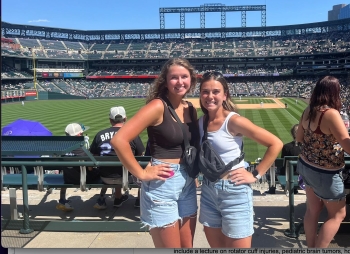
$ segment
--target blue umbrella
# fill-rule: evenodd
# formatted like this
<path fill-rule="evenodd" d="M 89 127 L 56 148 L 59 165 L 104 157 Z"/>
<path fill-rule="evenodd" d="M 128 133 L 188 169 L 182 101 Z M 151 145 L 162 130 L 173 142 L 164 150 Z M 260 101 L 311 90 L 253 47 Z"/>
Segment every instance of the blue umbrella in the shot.
<path fill-rule="evenodd" d="M 2 135 L 5 136 L 52 136 L 52 132 L 49 130 L 42 124 L 40 122 L 28 120 L 19 119 L 15 121 L 4 127 L 3 127 L 2 131 Z"/>

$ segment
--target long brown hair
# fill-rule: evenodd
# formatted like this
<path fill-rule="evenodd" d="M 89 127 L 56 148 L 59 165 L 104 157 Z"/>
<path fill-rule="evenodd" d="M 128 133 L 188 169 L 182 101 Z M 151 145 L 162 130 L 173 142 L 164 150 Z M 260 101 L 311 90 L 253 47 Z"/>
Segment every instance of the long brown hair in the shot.
<path fill-rule="evenodd" d="M 191 85 L 189 90 L 187 93 L 194 90 L 197 82 L 197 79 L 194 67 L 190 64 L 188 60 L 181 58 L 175 58 L 173 59 L 169 59 L 163 66 L 160 74 L 155 80 L 152 87 L 150 88 L 148 96 L 146 102 L 146 104 L 150 102 L 152 100 L 156 98 L 162 98 L 166 96 L 168 91 L 167 86 L 167 75 L 171 66 L 181 66 L 185 68 L 189 71 L 191 79 Z"/>
<path fill-rule="evenodd" d="M 204 74 L 203 75 L 200 84 L 200 92 L 202 89 L 202 84 L 207 81 L 212 80 L 214 80 L 219 82 L 222 84 L 224 91 L 224 92 L 226 95 L 226 100 L 222 102 L 224 103 L 222 105 L 224 109 L 230 111 L 237 112 L 237 110 L 235 104 L 232 102 L 229 90 L 228 84 L 226 80 L 223 75 L 219 72 L 215 72 L 207 72 Z M 203 113 L 207 115 L 208 113 L 207 109 L 202 105 L 201 100 L 200 102 L 200 106 L 202 110 Z"/>
<path fill-rule="evenodd" d="M 326 76 L 319 79 L 317 82 L 310 99 L 310 111 L 307 119 L 309 119 L 312 121 L 316 119 L 316 114 L 320 107 L 326 105 L 329 107 L 340 111 L 341 107 L 340 88 L 340 84 L 338 79 L 333 76 Z"/>

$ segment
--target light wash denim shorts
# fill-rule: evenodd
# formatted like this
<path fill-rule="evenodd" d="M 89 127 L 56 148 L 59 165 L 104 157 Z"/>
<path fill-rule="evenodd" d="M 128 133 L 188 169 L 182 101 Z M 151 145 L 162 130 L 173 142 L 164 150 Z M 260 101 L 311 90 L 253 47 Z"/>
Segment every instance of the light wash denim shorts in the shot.
<path fill-rule="evenodd" d="M 297 164 L 297 170 L 302 177 L 305 185 L 311 187 L 316 195 L 321 199 L 329 201 L 338 201 L 343 199 L 346 197 L 344 185 L 340 170 L 332 171 L 319 169 L 307 163 L 300 157 Z"/>
<path fill-rule="evenodd" d="M 200 209 L 199 222 L 205 226 L 215 228 L 221 228 L 223 234 L 230 238 L 239 239 L 245 238 L 250 236 L 254 233 L 253 222 L 253 192 L 251 186 L 245 184 L 239 185 L 235 185 L 230 181 L 221 179 L 215 182 L 211 182 L 204 177 L 201 189 Z"/>
<path fill-rule="evenodd" d="M 177 221 L 190 216 L 196 215 L 198 209 L 197 204 L 196 188 L 194 179 L 189 176 L 188 175 L 183 164 L 175 164 L 164 162 L 160 160 L 152 158 L 151 162 L 152 165 L 165 164 L 169 164 L 174 171 L 174 175 L 168 178 L 164 181 L 160 180 L 150 181 L 142 181 L 140 202 L 141 214 L 141 222 L 150 229 L 157 227 L 165 227 L 170 226 Z"/>

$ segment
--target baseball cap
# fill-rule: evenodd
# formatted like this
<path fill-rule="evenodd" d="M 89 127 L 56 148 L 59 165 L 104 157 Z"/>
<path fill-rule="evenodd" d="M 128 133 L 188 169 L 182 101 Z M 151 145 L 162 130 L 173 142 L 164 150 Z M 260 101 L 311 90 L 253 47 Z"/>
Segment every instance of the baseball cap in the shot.
<path fill-rule="evenodd" d="M 66 134 L 68 134 L 70 136 L 75 136 L 86 131 L 91 127 L 87 126 L 82 125 L 84 124 L 77 123 L 71 123 L 67 125 L 65 129 Z"/>
<path fill-rule="evenodd" d="M 118 107 L 112 107 L 110 110 L 110 119 L 115 120 L 115 117 L 119 115 L 124 119 L 125 117 L 126 119 L 126 113 L 124 107 L 120 106 L 116 106 Z"/>

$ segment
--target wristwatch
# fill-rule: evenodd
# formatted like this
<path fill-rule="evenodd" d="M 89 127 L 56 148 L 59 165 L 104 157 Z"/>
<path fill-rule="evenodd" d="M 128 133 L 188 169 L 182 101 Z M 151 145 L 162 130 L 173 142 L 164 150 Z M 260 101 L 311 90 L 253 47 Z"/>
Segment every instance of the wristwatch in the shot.
<path fill-rule="evenodd" d="M 260 180 L 262 177 L 256 169 L 252 172 L 252 173 L 254 177 L 258 180 Z"/>

